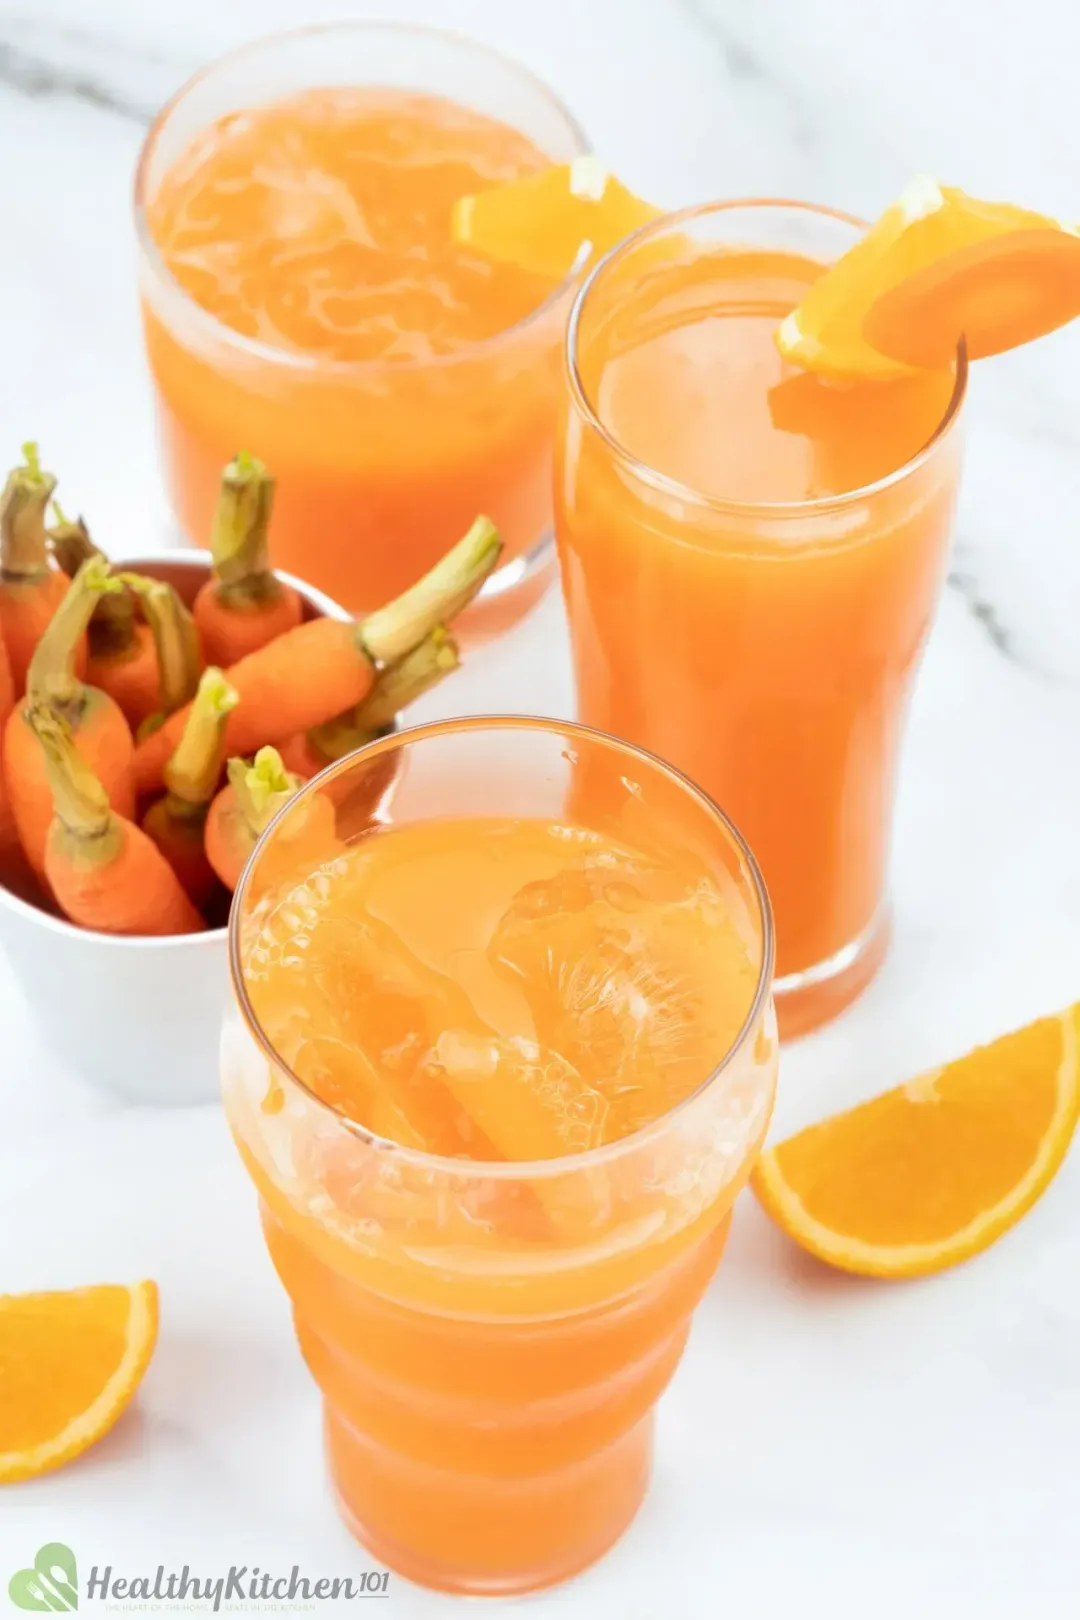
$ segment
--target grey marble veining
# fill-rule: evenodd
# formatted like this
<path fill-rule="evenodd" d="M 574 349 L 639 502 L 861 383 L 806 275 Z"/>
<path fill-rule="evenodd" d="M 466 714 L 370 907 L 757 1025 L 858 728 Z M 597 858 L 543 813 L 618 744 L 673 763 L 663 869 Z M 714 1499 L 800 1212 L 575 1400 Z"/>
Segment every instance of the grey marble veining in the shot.
<path fill-rule="evenodd" d="M 68 101 L 146 127 L 184 70 L 181 64 L 140 48 L 104 30 L 58 22 L 52 24 L 21 17 L 0 20 L 0 90 L 42 101 Z"/>

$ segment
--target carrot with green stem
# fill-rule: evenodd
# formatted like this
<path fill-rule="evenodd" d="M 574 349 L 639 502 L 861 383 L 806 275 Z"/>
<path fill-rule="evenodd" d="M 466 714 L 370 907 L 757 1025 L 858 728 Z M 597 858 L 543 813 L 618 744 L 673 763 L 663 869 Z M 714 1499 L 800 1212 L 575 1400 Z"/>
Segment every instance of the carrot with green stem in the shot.
<path fill-rule="evenodd" d="M 212 867 L 228 889 L 234 890 L 261 834 L 302 785 L 302 778 L 286 770 L 279 753 L 270 746 L 258 751 L 253 761 L 233 757 L 227 765 L 228 781 L 212 804 L 206 825 L 206 849 Z M 314 790 L 280 823 L 273 844 L 262 854 L 257 879 L 258 893 L 281 886 L 288 879 L 299 882 L 343 847 L 336 833 L 336 810 L 330 797 Z"/>
<path fill-rule="evenodd" d="M 45 875 L 58 905 L 72 921 L 87 929 L 115 934 L 155 936 L 192 933 L 202 928 L 204 922 L 156 845 L 139 827 L 113 810 L 103 785 L 77 749 L 67 722 L 49 707 L 35 704 L 27 710 L 26 726 L 41 754 L 55 810 L 47 833 L 44 855 Z"/>
<path fill-rule="evenodd" d="M 202 912 L 212 896 L 218 881 L 205 851 L 204 830 L 210 805 L 215 796 L 224 763 L 224 732 L 227 718 L 238 699 L 219 668 L 209 667 L 204 671 L 179 744 L 164 770 L 166 794 L 149 807 L 140 824 L 169 862 L 194 905 Z"/>
<path fill-rule="evenodd" d="M 358 623 L 327 618 L 307 621 L 225 671 L 240 700 L 226 728 L 226 747 L 231 754 L 247 755 L 265 744 L 275 746 L 360 704 L 375 686 L 378 666 L 395 664 L 424 640 L 434 627 L 453 618 L 474 597 L 497 562 L 502 545 L 492 522 L 479 517 L 466 535 L 423 578 L 393 602 Z M 138 792 L 153 792 L 161 785 L 163 766 L 174 748 L 187 716 L 180 710 L 160 730 L 140 742 L 135 760 Z"/>
<path fill-rule="evenodd" d="M 376 738 L 392 724 L 396 716 L 459 667 L 460 657 L 456 640 L 444 626 L 437 626 L 420 644 L 397 663 L 380 672 L 367 698 L 353 710 L 282 744 L 281 755 L 288 769 L 306 777 L 314 776 L 325 767 Z"/>
<path fill-rule="evenodd" d="M 43 632 L 63 600 L 68 581 L 50 565 L 46 535 L 46 511 L 56 485 L 55 477 L 41 468 L 36 444 L 27 442 L 23 447 L 25 462 L 11 471 L 0 497 L 0 629 L 8 652 L 16 699 L 23 695 L 31 658 Z M 82 674 L 86 656 L 85 639 L 76 650 L 78 672 Z"/>
<path fill-rule="evenodd" d="M 44 873 L 44 851 L 52 816 L 51 789 L 42 751 L 26 718 L 30 707 L 48 707 L 68 723 L 80 754 L 103 785 L 111 804 L 121 815 L 133 816 L 135 807 L 133 772 L 134 747 L 129 726 L 115 702 L 105 693 L 85 684 L 76 673 L 76 653 L 95 605 L 103 594 L 121 589 L 103 558 L 93 557 L 80 567 L 61 605 L 48 624 L 34 652 L 28 671 L 26 699 L 9 716 L 3 736 L 3 769 L 10 806 L 26 858 L 37 876 Z"/>
<path fill-rule="evenodd" d="M 242 451 L 224 468 L 211 537 L 213 577 L 200 588 L 192 608 L 206 660 L 211 664 L 228 667 L 300 624 L 303 605 L 297 591 L 277 577 L 270 565 L 267 537 L 275 484 L 263 462 Z"/>
<path fill-rule="evenodd" d="M 153 711 L 138 726 L 138 740 L 160 733 L 167 719 L 182 710 L 186 720 L 187 706 L 194 697 L 204 663 L 198 634 L 191 612 L 170 583 L 123 571 L 118 577 L 137 597 L 152 634 L 158 675 L 157 701 Z M 162 768 L 179 741 L 183 728 L 182 719 L 171 738 L 161 762 Z M 150 785 L 149 791 L 161 785 L 160 773 L 158 780 Z"/>
<path fill-rule="evenodd" d="M 227 783 L 213 800 L 205 825 L 205 847 L 210 864 L 221 882 L 231 891 L 236 888 L 245 865 L 266 826 L 303 783 L 303 777 L 287 770 L 277 750 L 268 746 L 260 749 L 253 760 L 233 756 L 227 763 Z"/>
<path fill-rule="evenodd" d="M 108 693 L 121 709 L 134 731 L 159 708 L 159 673 L 152 629 L 136 616 L 134 594 L 125 586 L 122 591 L 106 593 L 99 601 L 88 626 L 89 650 L 85 675 L 86 682 Z M 71 579 L 90 556 L 104 556 L 91 538 L 82 517 L 69 521 L 54 499 L 53 508 L 57 521 L 48 531 L 50 546 L 61 571 Z"/>

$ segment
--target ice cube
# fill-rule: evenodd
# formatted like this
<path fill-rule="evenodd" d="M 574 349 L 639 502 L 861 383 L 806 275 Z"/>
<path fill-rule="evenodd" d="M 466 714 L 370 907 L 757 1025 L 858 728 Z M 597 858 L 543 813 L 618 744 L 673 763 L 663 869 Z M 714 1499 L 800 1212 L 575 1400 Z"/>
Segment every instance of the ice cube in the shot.
<path fill-rule="evenodd" d="M 608 1104 L 603 1094 L 583 1081 L 577 1070 L 558 1053 L 524 1037 L 485 1035 L 451 1027 L 440 1034 L 428 1062 L 431 1069 L 505 1158 L 518 1161 L 551 1158 L 596 1147 L 603 1141 Z"/>
<path fill-rule="evenodd" d="M 550 879 L 524 885 L 499 923 L 489 947 L 493 964 L 516 980 L 532 1011 L 538 1040 L 608 1099 L 600 1139 L 613 1141 L 662 1114 L 702 1083 L 727 1051 L 749 1011 L 756 983 L 756 964 L 716 888 L 703 873 L 661 868 L 611 849 L 590 854 Z"/>
<path fill-rule="evenodd" d="M 276 1050 L 295 1075 L 326 1103 L 378 1135 L 434 1153 L 484 1159 L 498 1156 L 425 1062 L 439 1034 L 447 1025 L 471 1020 L 470 1002 L 453 982 L 418 959 L 392 929 L 365 910 L 357 898 L 342 915 L 340 890 L 331 882 L 335 911 L 322 905 L 311 884 L 301 886 L 264 918 L 257 937 L 249 943 L 247 982 L 257 1016 Z"/>

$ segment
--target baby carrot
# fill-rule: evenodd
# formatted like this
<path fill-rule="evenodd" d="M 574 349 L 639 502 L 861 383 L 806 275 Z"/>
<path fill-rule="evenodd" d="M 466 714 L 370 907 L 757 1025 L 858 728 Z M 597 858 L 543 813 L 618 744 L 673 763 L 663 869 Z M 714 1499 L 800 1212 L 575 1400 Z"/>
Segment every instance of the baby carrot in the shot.
<path fill-rule="evenodd" d="M 162 935 L 194 933 L 203 926 L 202 920 L 164 856 L 140 828 L 112 810 L 104 787 L 76 748 L 68 724 L 47 706 L 31 705 L 25 722 L 41 753 L 54 807 L 44 853 L 45 873 L 58 905 L 73 922 L 96 931 L 128 935 Z"/>
<path fill-rule="evenodd" d="M 213 576 L 198 592 L 192 609 L 206 660 L 211 664 L 228 667 L 300 624 L 303 603 L 294 588 L 279 580 L 270 567 L 267 536 L 275 484 L 264 464 L 246 452 L 241 452 L 224 468 L 211 539 Z"/>
<path fill-rule="evenodd" d="M 4 784 L 3 764 L 0 758 L 0 881 L 3 880 L 10 859 L 19 846 L 17 833 L 7 800 Z M 14 685 L 2 630 L 0 627 L 0 728 L 4 727 L 14 707 L 15 701 Z"/>
<path fill-rule="evenodd" d="M 0 883 L 11 887 L 11 875 L 15 867 L 21 863 L 22 854 L 17 831 L 4 786 L 3 762 L 0 757 Z M 0 629 L 0 735 L 15 705 L 14 685 L 2 632 Z"/>
<path fill-rule="evenodd" d="M 89 649 L 84 680 L 105 692 L 119 705 L 133 731 L 159 708 L 159 681 L 156 652 L 151 628 L 136 617 L 134 596 L 126 586 L 120 592 L 109 592 L 99 600 L 88 626 Z M 91 538 L 82 517 L 68 521 L 54 499 L 52 506 L 58 522 L 47 531 L 51 549 L 62 572 L 70 579 L 88 557 L 104 555 Z"/>
<path fill-rule="evenodd" d="M 0 498 L 0 628 L 6 644 L 16 697 L 23 695 L 31 657 L 43 632 L 64 597 L 68 582 L 50 566 L 46 540 L 45 514 L 57 480 L 41 468 L 35 443 L 23 445 L 25 463 L 11 471 Z M 78 672 L 82 674 L 86 655 L 84 642 L 77 648 Z"/>
<path fill-rule="evenodd" d="M 474 597 L 496 563 L 502 544 L 490 520 L 479 517 L 466 535 L 424 577 L 402 595 L 358 624 L 326 618 L 304 623 L 225 671 L 241 699 L 226 728 L 226 747 L 233 754 L 248 754 L 264 744 L 276 745 L 361 703 L 376 682 L 377 665 L 392 665 L 418 646 L 435 626 L 453 617 Z M 139 794 L 153 792 L 161 783 L 163 766 L 175 746 L 187 715 L 182 711 L 172 716 L 160 730 L 140 742 L 136 757 L 136 778 Z"/>
<path fill-rule="evenodd" d="M 138 738 L 157 733 L 167 718 L 186 706 L 194 696 L 203 666 L 199 637 L 192 615 L 171 584 L 124 571 L 119 577 L 137 596 L 151 631 L 155 652 L 158 682 L 157 697 L 153 712 L 139 724 Z M 164 756 L 168 758 L 178 742 L 183 726 L 181 722 Z"/>
<path fill-rule="evenodd" d="M 10 858 L 18 846 L 17 830 L 8 804 L 4 786 L 3 764 L 0 758 L 0 881 L 2 881 Z M 0 626 L 0 728 L 4 727 L 14 707 L 15 699 L 14 685 L 2 630 Z"/>
<path fill-rule="evenodd" d="M 10 865 L 19 851 L 18 836 L 5 791 L 2 759 L 0 759 L 0 882 L 4 882 Z M 14 707 L 15 699 L 14 686 L 2 631 L 0 628 L 0 727 L 4 727 Z"/>
<path fill-rule="evenodd" d="M 396 664 L 380 672 L 367 698 L 356 708 L 283 743 L 280 753 L 288 769 L 308 778 L 380 735 L 391 725 L 395 717 L 458 667 L 460 660 L 458 646 L 451 633 L 439 625 L 420 644 Z"/>
<path fill-rule="evenodd" d="M 304 778 L 287 771 L 278 752 L 268 745 L 259 750 L 253 761 L 233 756 L 227 763 L 228 782 L 215 797 L 206 820 L 205 843 L 209 862 L 222 883 L 231 891 L 236 888 L 244 867 L 262 832 L 277 812 L 293 796 Z"/>
<path fill-rule="evenodd" d="M 15 686 L 2 629 L 0 625 L 0 729 L 4 725 L 15 704 Z"/>
<path fill-rule="evenodd" d="M 40 877 L 44 870 L 44 854 L 53 809 L 49 779 L 42 752 L 26 719 L 30 706 L 47 706 L 69 724 L 81 755 L 102 783 L 112 806 L 122 815 L 134 815 L 133 760 L 134 749 L 130 730 L 119 708 L 107 694 L 85 685 L 75 672 L 75 653 L 96 603 L 104 593 L 121 589 L 104 559 L 95 556 L 82 565 L 36 647 L 28 670 L 26 699 L 8 718 L 3 737 L 3 767 L 10 806 L 24 851 L 33 871 Z"/>
<path fill-rule="evenodd" d="M 0 769 L 0 886 L 26 901 L 40 905 L 47 902 L 47 897 L 44 893 L 23 852 L 15 824 L 5 792 L 2 769 Z"/>
<path fill-rule="evenodd" d="M 166 793 L 145 812 L 140 824 L 172 866 L 188 896 L 200 911 L 205 909 L 218 881 L 207 857 L 204 842 L 204 829 L 210 804 L 216 793 L 224 760 L 223 741 L 226 719 L 238 700 L 219 668 L 211 667 L 204 671 L 179 744 L 164 770 Z"/>
<path fill-rule="evenodd" d="M 21 852 L 17 829 L 6 793 L 2 760 L 0 760 L 0 884 L 7 884 L 9 871 L 18 862 Z"/>

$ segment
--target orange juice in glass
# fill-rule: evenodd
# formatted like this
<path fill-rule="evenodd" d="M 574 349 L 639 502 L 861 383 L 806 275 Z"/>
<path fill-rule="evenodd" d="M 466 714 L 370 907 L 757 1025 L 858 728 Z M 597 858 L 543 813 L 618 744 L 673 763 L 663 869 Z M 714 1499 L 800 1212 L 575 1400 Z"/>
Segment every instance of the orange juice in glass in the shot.
<path fill-rule="evenodd" d="M 312 28 L 254 43 L 204 70 L 163 110 L 146 141 L 135 185 L 144 332 L 156 395 L 167 490 L 181 529 L 192 543 L 206 545 L 221 467 L 242 447 L 263 458 L 278 479 L 272 545 L 275 563 L 308 579 L 356 613 L 379 606 L 418 577 L 481 511 L 496 521 L 507 547 L 507 560 L 470 616 L 473 636 L 490 634 L 519 617 L 540 595 L 553 573 L 550 484 L 560 345 L 570 286 L 493 263 L 451 242 L 451 206 L 462 196 L 577 156 L 586 144 L 571 116 L 529 73 L 480 45 L 426 29 L 359 23 Z"/>
<path fill-rule="evenodd" d="M 885 382 L 831 384 L 780 360 L 775 329 L 817 276 L 859 238 L 856 220 L 798 204 L 762 202 L 711 205 L 651 223 L 601 261 L 581 290 L 568 325 L 566 393 L 557 455 L 556 524 L 582 719 L 657 752 L 695 780 L 734 818 L 760 861 L 777 922 L 777 1006 L 782 1032 L 795 1034 L 838 1012 L 863 988 L 883 959 L 888 930 L 886 874 L 898 754 L 908 696 L 942 581 L 959 474 L 966 363 Z"/>
<path fill-rule="evenodd" d="M 381 1561 L 422 1584 L 465 1593 L 515 1593 L 554 1583 L 598 1559 L 630 1523 L 649 1481 L 654 1405 L 679 1362 L 693 1310 L 721 1258 L 731 1209 L 768 1124 L 777 1060 L 769 905 L 752 857 L 724 815 L 673 769 L 617 740 L 558 722 L 483 718 L 418 728 L 370 746 L 309 784 L 268 830 L 238 892 L 230 929 L 235 1006 L 223 1037 L 223 1087 L 230 1125 L 260 1198 L 265 1240 L 291 1300 L 301 1349 L 324 1397 L 329 1466 L 344 1521 Z"/>

